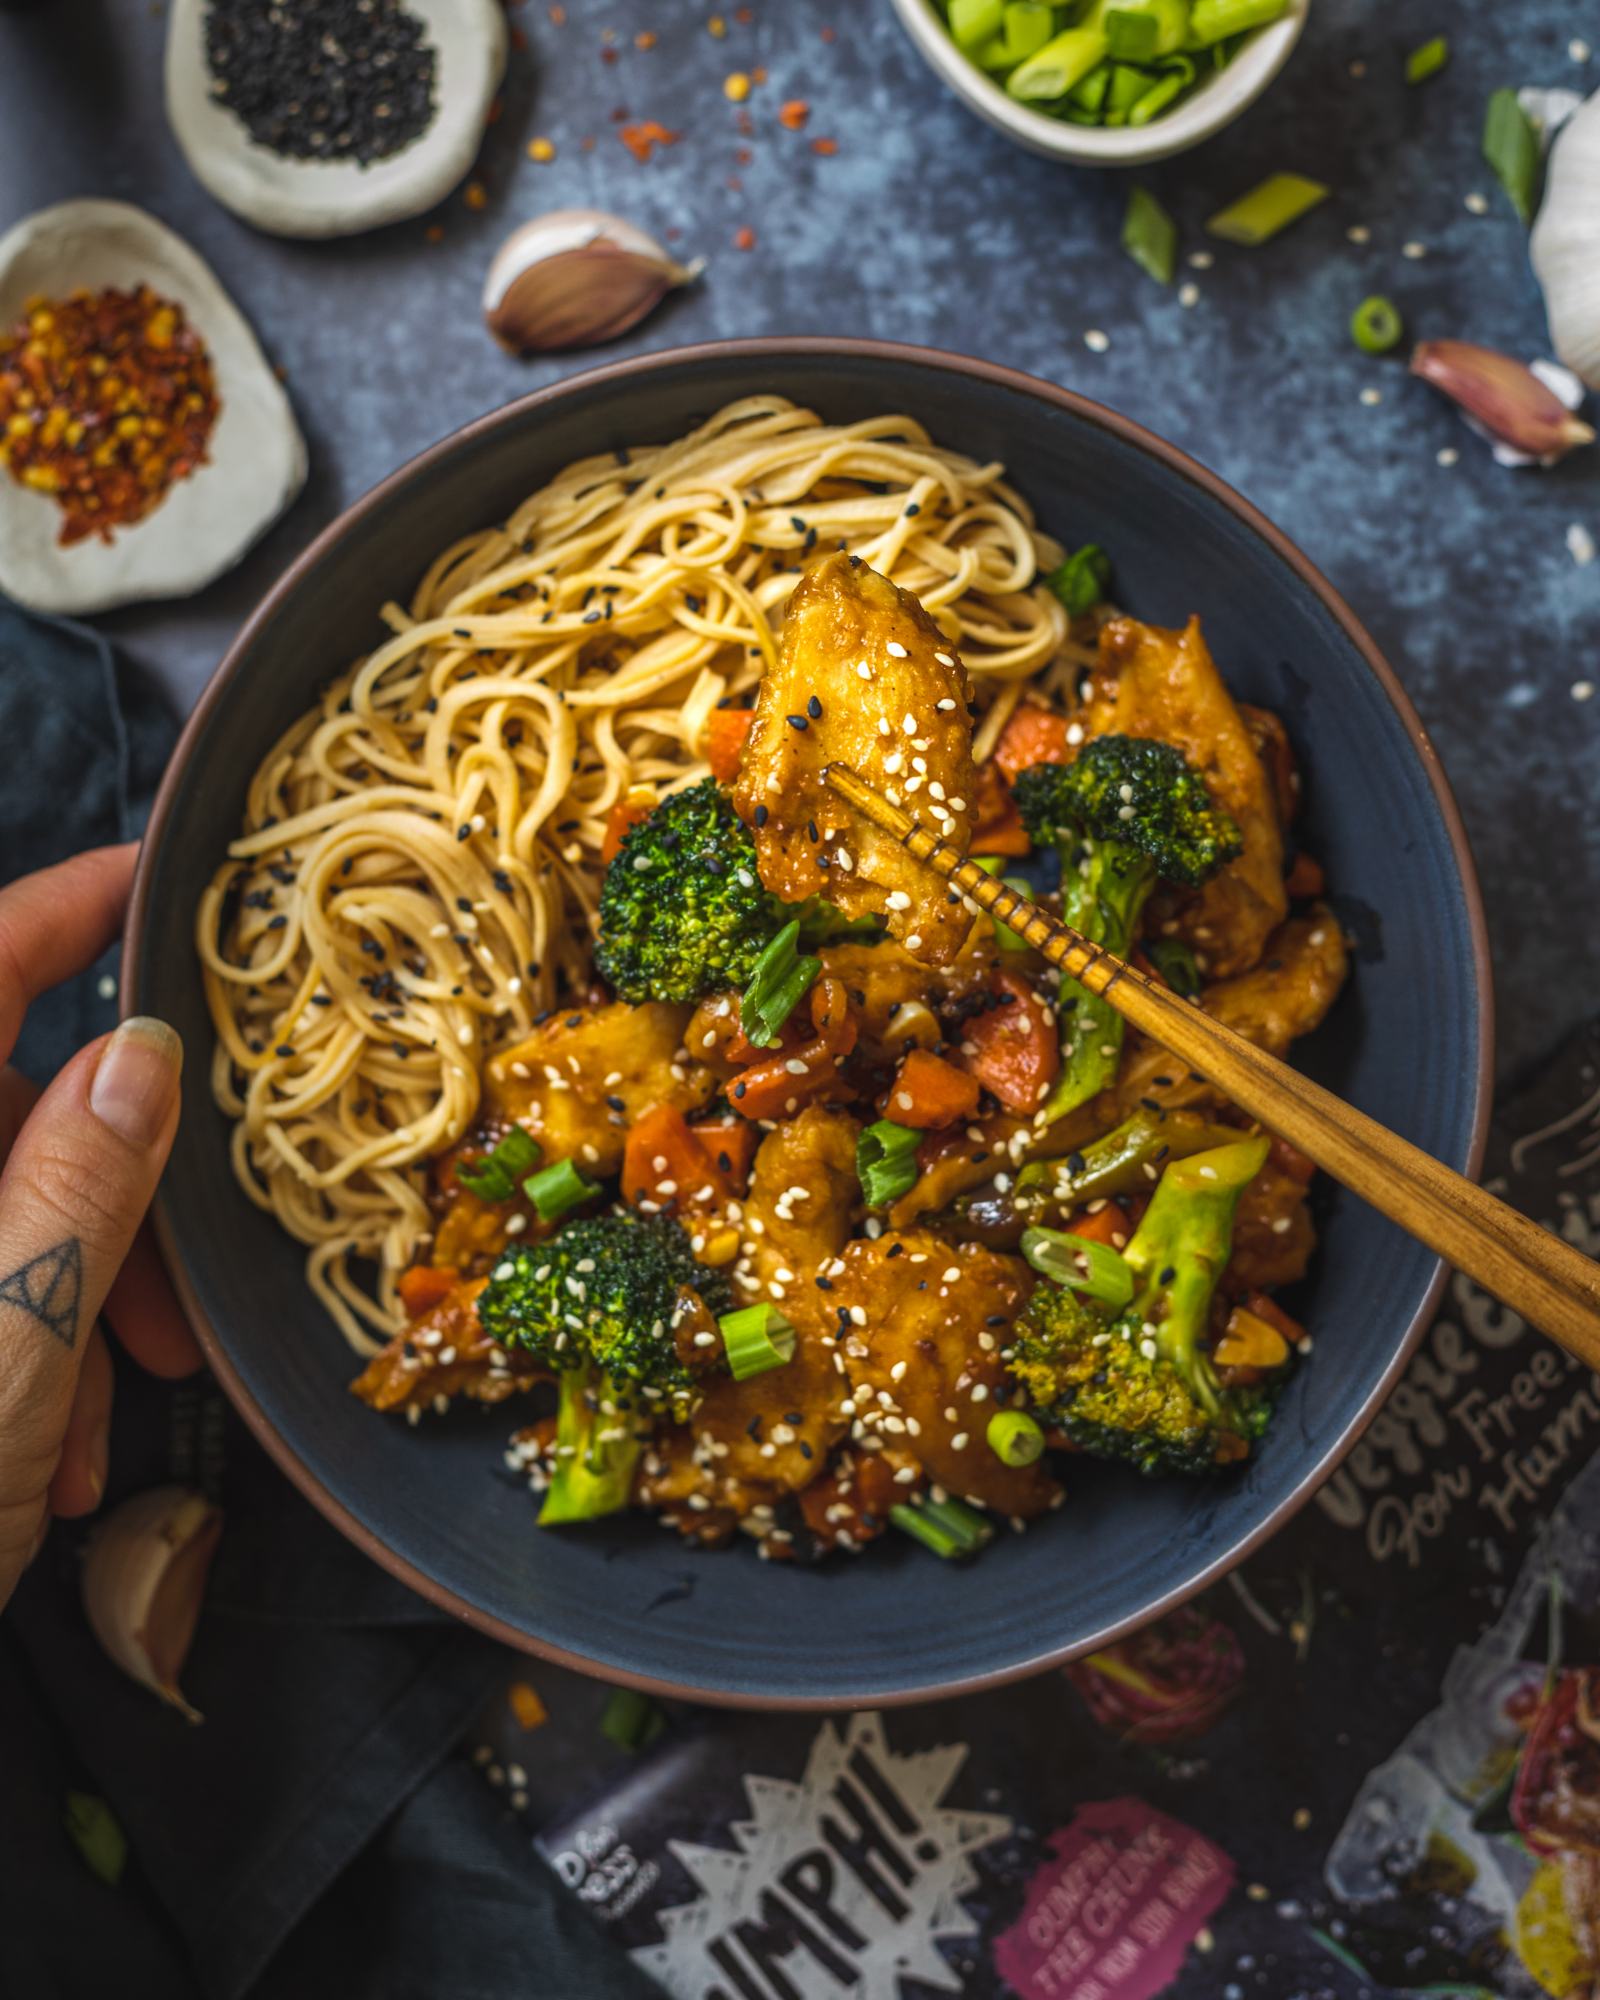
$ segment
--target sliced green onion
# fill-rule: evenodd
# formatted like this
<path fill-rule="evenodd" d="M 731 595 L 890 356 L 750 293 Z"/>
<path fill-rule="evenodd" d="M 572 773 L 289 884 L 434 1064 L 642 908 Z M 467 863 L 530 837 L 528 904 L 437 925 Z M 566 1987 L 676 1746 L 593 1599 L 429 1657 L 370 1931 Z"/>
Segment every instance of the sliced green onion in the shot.
<path fill-rule="evenodd" d="M 961 1559 L 975 1554 L 993 1538 L 993 1525 L 981 1512 L 954 1498 L 936 1501 L 926 1497 L 918 1501 L 898 1503 L 889 1509 L 889 1520 L 943 1559 Z"/>
<path fill-rule="evenodd" d="M 1084 615 L 1105 599 L 1112 581 L 1112 567 L 1110 559 L 1099 545 L 1085 544 L 1072 553 L 1058 568 L 1046 577 L 1045 582 L 1073 617 Z"/>
<path fill-rule="evenodd" d="M 950 0 L 949 25 L 952 38 L 963 52 L 973 54 L 981 45 L 1000 33 L 1004 16 L 1003 0 Z"/>
<path fill-rule="evenodd" d="M 777 1043 L 782 1026 L 821 971 L 820 959 L 798 955 L 799 920 L 792 920 L 784 926 L 758 957 L 740 1007 L 740 1026 L 747 1039 L 758 1047 Z"/>
<path fill-rule="evenodd" d="M 1207 47 L 1230 37 L 1248 32 L 1278 20 L 1287 10 L 1288 0 L 1195 0 L 1190 15 L 1189 44 L 1193 47 Z"/>
<path fill-rule="evenodd" d="M 1121 113 L 1125 116 L 1139 100 L 1154 87 L 1156 79 L 1150 72 L 1130 64 L 1112 63 L 1111 78 L 1106 102 L 1108 117 Z"/>
<path fill-rule="evenodd" d="M 1205 226 L 1209 234 L 1252 248 L 1264 243 L 1326 199 L 1330 191 L 1325 185 L 1293 173 L 1281 173 L 1270 176 L 1209 220 Z"/>
<path fill-rule="evenodd" d="M 1156 53 L 1160 24 L 1152 11 L 1127 8 L 1112 8 L 1104 15 L 1104 27 L 1110 57 L 1115 61 L 1139 64 L 1149 62 Z"/>
<path fill-rule="evenodd" d="M 455 1171 L 457 1182 L 485 1203 L 499 1203 L 510 1199 L 515 1193 L 515 1182 L 493 1161 L 492 1156 L 487 1156 L 474 1168 L 458 1162 Z"/>
<path fill-rule="evenodd" d="M 1069 103 L 1083 113 L 1098 114 L 1104 106 L 1110 82 L 1110 63 L 1101 63 L 1077 84 L 1069 94 Z"/>
<path fill-rule="evenodd" d="M 1405 73 L 1407 84 L 1417 85 L 1436 74 L 1446 66 L 1449 58 L 1449 43 L 1445 37 L 1439 36 L 1431 39 L 1411 52 L 1406 60 Z"/>
<path fill-rule="evenodd" d="M 1044 102 L 1064 97 L 1107 57 L 1105 33 L 1092 20 L 1057 35 L 1012 73 L 1005 86 L 1009 95 L 1026 102 Z"/>
<path fill-rule="evenodd" d="M 524 1129 L 514 1126 L 476 1166 L 456 1165 L 456 1180 L 480 1199 L 492 1203 L 504 1202 L 512 1198 L 516 1191 L 516 1180 L 535 1166 L 541 1157 L 541 1148 Z"/>
<path fill-rule="evenodd" d="M 127 1839 L 107 1800 L 97 1795 L 70 1790 L 65 1795 L 64 1824 L 67 1835 L 92 1873 L 108 1886 L 115 1887 L 121 1879 L 127 1859 Z"/>
<path fill-rule="evenodd" d="M 1373 295 L 1362 301 L 1353 314 L 1350 323 L 1351 338 L 1363 352 L 1378 354 L 1390 351 L 1400 342 L 1404 333 L 1404 323 L 1400 313 L 1391 301 L 1380 295 Z"/>
<path fill-rule="evenodd" d="M 1171 283 L 1176 267 L 1178 232 L 1172 217 L 1156 197 L 1137 183 L 1130 191 L 1122 229 L 1122 245 L 1131 258 L 1152 277 L 1162 284 Z M 1183 86 L 1174 78 L 1173 96 Z"/>
<path fill-rule="evenodd" d="M 1134 1274 L 1126 1259 L 1112 1247 L 1066 1232 L 1032 1226 L 1024 1231 L 1021 1248 L 1026 1261 L 1046 1278 L 1119 1310 L 1131 1301 L 1134 1291 Z"/>
<path fill-rule="evenodd" d="M 879 1120 L 862 1131 L 857 1142 L 856 1158 L 858 1175 L 868 1206 L 874 1208 L 887 1206 L 914 1187 L 918 1175 L 916 1154 L 924 1135 L 921 1131 L 886 1120 Z"/>
<path fill-rule="evenodd" d="M 1024 1411 L 1006 1410 L 997 1412 L 989 1421 L 986 1430 L 986 1440 L 991 1450 L 1004 1464 L 1016 1468 L 1026 1467 L 1039 1459 L 1045 1447 L 1044 1434 L 1036 1420 Z"/>
<path fill-rule="evenodd" d="M 663 1711 L 639 1690 L 617 1687 L 610 1694 L 600 1719 L 600 1729 L 609 1740 L 624 1750 L 639 1751 L 655 1740 L 667 1726 L 667 1719 Z"/>
<path fill-rule="evenodd" d="M 1198 965 L 1193 950 L 1178 939 L 1163 938 L 1147 942 L 1142 948 L 1173 992 L 1183 999 L 1193 999 L 1200 993 L 1201 983 Z"/>
<path fill-rule="evenodd" d="M 551 1222 L 593 1198 L 600 1191 L 598 1185 L 584 1178 L 569 1159 L 554 1163 L 523 1181 L 523 1191 L 534 1206 L 541 1220 Z"/>
<path fill-rule="evenodd" d="M 786 1365 L 793 1358 L 796 1338 L 794 1325 L 771 1303 L 763 1303 L 734 1311 L 721 1317 L 718 1323 L 723 1338 L 730 1370 L 735 1380 L 742 1381 Z"/>
<path fill-rule="evenodd" d="M 1129 127 L 1141 127 L 1148 124 L 1180 96 L 1193 80 L 1192 69 L 1188 77 L 1176 69 L 1167 72 L 1131 108 L 1128 114 Z"/>
<path fill-rule="evenodd" d="M 1514 89 L 1504 88 L 1493 92 L 1488 102 L 1482 141 L 1483 157 L 1493 169 L 1524 223 L 1532 217 L 1540 167 L 1540 148 L 1537 132 L 1521 105 Z"/>
<path fill-rule="evenodd" d="M 1054 14 L 1048 0 L 1007 0 L 1004 10 L 1003 41 L 1008 61 L 1021 62 L 1037 52 L 1050 38 L 1054 25 Z"/>

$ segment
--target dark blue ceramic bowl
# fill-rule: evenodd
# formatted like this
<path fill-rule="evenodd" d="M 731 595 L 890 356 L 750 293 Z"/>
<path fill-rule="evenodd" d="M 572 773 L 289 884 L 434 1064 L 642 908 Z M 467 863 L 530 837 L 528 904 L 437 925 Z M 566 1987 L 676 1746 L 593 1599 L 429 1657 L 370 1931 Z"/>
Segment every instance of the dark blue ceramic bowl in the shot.
<path fill-rule="evenodd" d="M 1477 1169 L 1486 1118 L 1491 1003 L 1483 924 L 1471 860 L 1445 779 L 1408 700 L 1356 620 L 1304 557 L 1221 481 L 1139 428 L 1065 391 L 976 361 L 876 343 L 795 339 L 728 343 L 625 361 L 537 393 L 471 425 L 395 474 L 325 531 L 259 607 L 205 692 L 167 774 L 144 847 L 125 962 L 124 1006 L 174 1021 L 190 1049 L 184 1119 L 157 1213 L 167 1257 L 216 1372 L 268 1448 L 337 1526 L 424 1595 L 513 1645 L 661 1692 L 747 1705 L 848 1705 L 912 1700 L 992 1685 L 1089 1652 L 1180 1602 L 1257 1547 L 1307 1499 L 1361 1432 L 1418 1339 L 1443 1278 L 1437 1259 L 1352 1197 L 1328 1191 L 1316 1268 L 1292 1303 L 1316 1336 L 1256 1463 L 1215 1484 L 1154 1483 L 1089 1463 L 1071 1473 L 1069 1504 L 1023 1537 L 1003 1537 L 969 1568 L 946 1565 L 896 1537 L 857 1560 L 809 1568 L 759 1563 L 750 1547 L 694 1555 L 646 1518 L 541 1534 L 527 1493 L 500 1473 L 507 1412 L 464 1408 L 415 1429 L 376 1417 L 346 1393 L 352 1358 L 305 1288 L 300 1250 L 238 1191 L 206 1080 L 211 1036 L 190 935 L 198 895 L 239 822 L 246 783 L 263 752 L 334 670 L 379 640 L 378 605 L 409 590 L 440 546 L 499 517 L 567 461 L 623 443 L 672 438 L 732 398 L 777 391 L 839 420 L 903 409 L 963 453 L 1000 459 L 1050 530 L 1069 544 L 1093 538 L 1115 551 L 1119 599 L 1142 618 L 1177 624 L 1198 609 L 1234 691 L 1285 716 L 1306 771 L 1305 842 L 1324 862 L 1358 949 L 1355 977 L 1326 1025 L 1296 1056 L 1320 1080 L 1456 1169 Z"/>

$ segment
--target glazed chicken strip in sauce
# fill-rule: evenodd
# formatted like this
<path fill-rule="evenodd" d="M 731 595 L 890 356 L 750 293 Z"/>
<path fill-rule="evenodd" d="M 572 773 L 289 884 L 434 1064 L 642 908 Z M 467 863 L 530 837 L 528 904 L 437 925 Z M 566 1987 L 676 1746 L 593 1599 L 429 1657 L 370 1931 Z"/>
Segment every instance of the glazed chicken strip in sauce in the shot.
<path fill-rule="evenodd" d="M 967 851 L 976 776 L 971 756 L 971 684 L 954 648 L 916 599 L 853 557 L 835 553 L 813 566 L 797 586 L 785 611 L 778 666 L 763 679 L 733 803 L 755 835 L 760 877 L 767 888 L 793 904 L 821 894 L 848 916 L 881 915 L 906 950 L 930 965 L 948 965 L 958 954 L 973 921 L 960 898 L 890 838 L 852 812 L 823 779 L 825 765 L 838 760 L 939 832 L 961 853 Z"/>

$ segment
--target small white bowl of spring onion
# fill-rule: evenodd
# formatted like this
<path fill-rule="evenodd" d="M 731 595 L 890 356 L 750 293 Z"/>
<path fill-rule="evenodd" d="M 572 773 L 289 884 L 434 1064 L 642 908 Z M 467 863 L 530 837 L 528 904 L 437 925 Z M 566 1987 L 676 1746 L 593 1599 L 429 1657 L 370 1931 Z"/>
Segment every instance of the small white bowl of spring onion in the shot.
<path fill-rule="evenodd" d="M 1132 166 L 1169 156 L 1200 144 L 1241 114 L 1280 72 L 1303 29 L 1310 0 L 1035 0 L 892 0 L 902 23 L 929 64 L 972 109 L 1015 141 L 1038 154 L 1088 165 Z"/>

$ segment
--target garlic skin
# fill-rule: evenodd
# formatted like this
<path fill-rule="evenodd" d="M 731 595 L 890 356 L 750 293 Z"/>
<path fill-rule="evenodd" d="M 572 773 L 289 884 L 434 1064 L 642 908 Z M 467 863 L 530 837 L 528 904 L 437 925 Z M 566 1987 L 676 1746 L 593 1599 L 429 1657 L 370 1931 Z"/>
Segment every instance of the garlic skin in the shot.
<path fill-rule="evenodd" d="M 1544 292 L 1553 350 L 1592 390 L 1600 390 L 1600 96 L 1599 92 L 1587 100 L 1562 127 L 1551 148 L 1544 196 L 1530 239 L 1531 262 Z"/>
<path fill-rule="evenodd" d="M 517 228 L 496 253 L 487 276 L 481 305 L 490 333 L 508 352 L 519 354 L 595 345 L 621 336 L 648 315 L 669 290 L 691 283 L 704 267 L 702 260 L 686 266 L 673 259 L 647 233 L 619 217 L 595 210 L 568 209 L 549 212 Z"/>
<path fill-rule="evenodd" d="M 1594 442 L 1595 431 L 1580 420 L 1551 384 L 1549 364 L 1543 376 L 1511 357 L 1471 343 L 1450 339 L 1421 342 L 1413 352 L 1410 370 L 1456 403 L 1469 423 L 1494 445 L 1496 458 L 1509 465 L 1552 464 L 1572 448 Z"/>
<path fill-rule="evenodd" d="M 202 1720 L 177 1685 L 199 1618 L 208 1571 L 222 1528 L 222 1512 L 202 1494 L 169 1485 L 134 1496 L 114 1509 L 97 1528 L 86 1556 L 82 1579 L 83 1602 L 91 1626 L 104 1651 L 124 1671 L 196 1724 Z"/>

